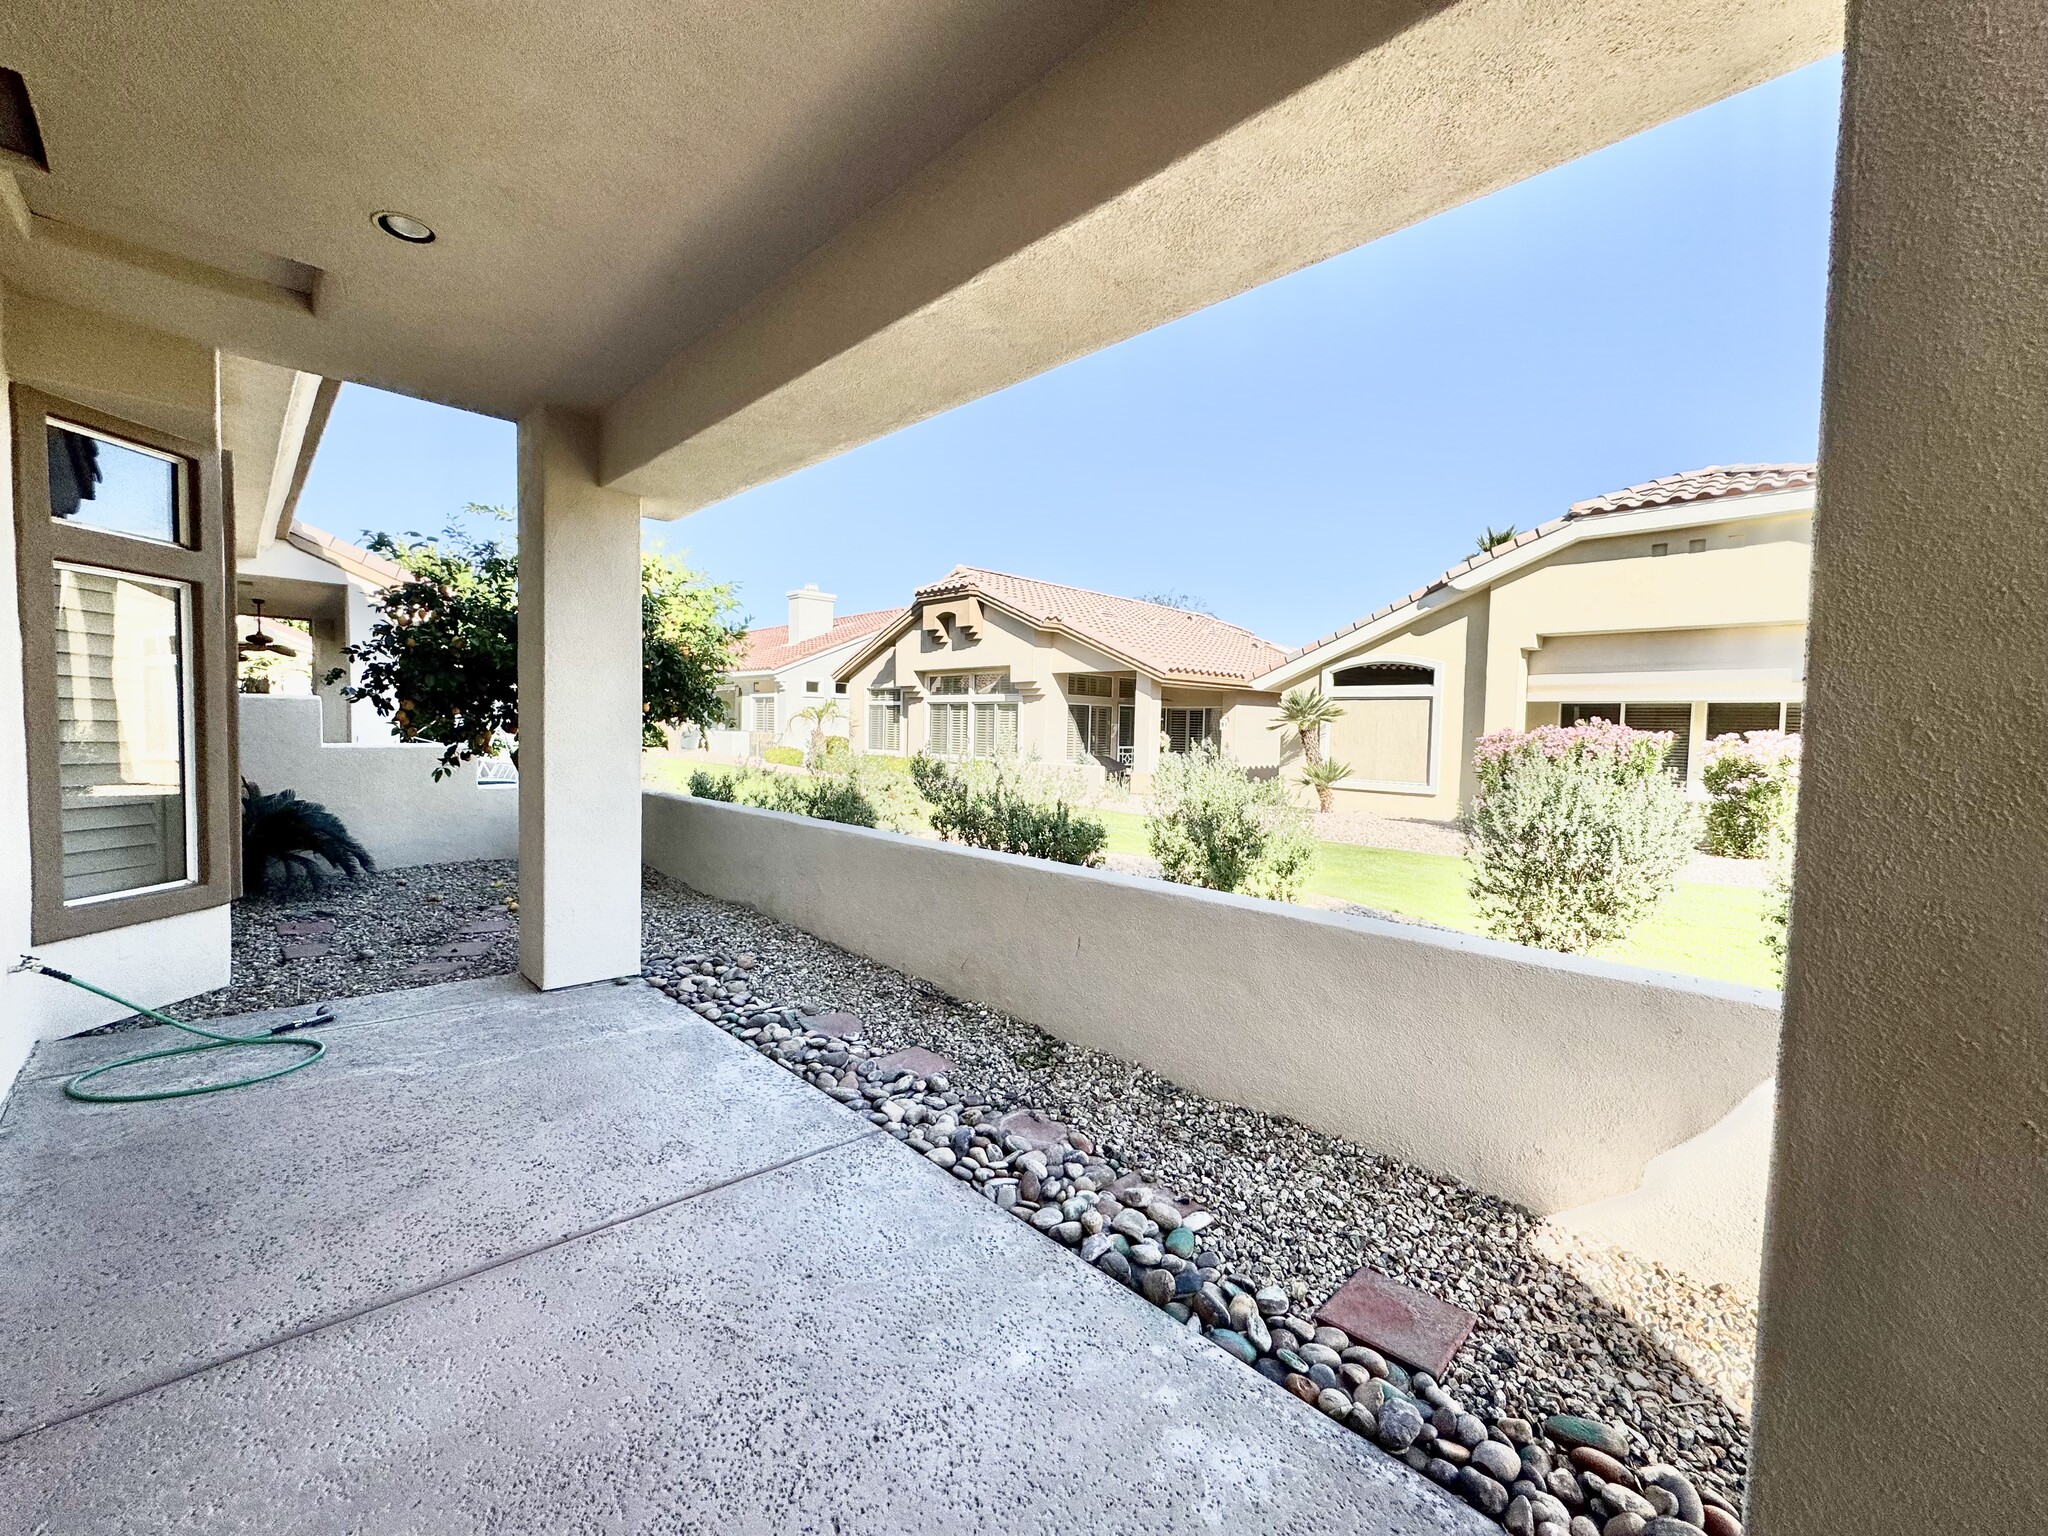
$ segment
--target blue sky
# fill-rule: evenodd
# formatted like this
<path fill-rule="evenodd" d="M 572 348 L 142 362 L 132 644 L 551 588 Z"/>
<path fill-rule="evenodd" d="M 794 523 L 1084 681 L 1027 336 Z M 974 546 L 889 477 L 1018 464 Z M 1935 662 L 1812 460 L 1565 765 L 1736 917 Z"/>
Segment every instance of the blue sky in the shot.
<path fill-rule="evenodd" d="M 894 605 L 960 562 L 1115 592 L 1181 591 L 1283 645 L 1302 643 L 1412 588 L 1468 553 L 1481 526 L 1542 522 L 1581 497 L 1706 463 L 1812 458 L 1816 444 L 1828 218 L 1840 69 L 1832 59 L 671 524 L 647 524 L 648 540 L 735 584 L 756 623 L 781 623 L 787 589 L 811 581 L 840 596 L 839 612 Z M 514 438 L 511 425 L 353 386 L 344 389 L 299 506 L 305 520 L 350 538 L 372 529 L 436 531 L 466 502 L 513 504 Z"/>

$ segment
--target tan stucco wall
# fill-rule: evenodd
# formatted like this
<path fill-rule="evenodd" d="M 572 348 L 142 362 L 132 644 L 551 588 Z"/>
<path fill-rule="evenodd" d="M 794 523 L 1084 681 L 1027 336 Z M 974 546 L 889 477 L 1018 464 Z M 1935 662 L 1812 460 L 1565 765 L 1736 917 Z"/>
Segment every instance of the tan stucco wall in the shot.
<path fill-rule="evenodd" d="M 442 749 L 431 744 L 323 742 L 322 700 L 314 696 L 241 695 L 238 747 L 242 775 L 267 791 L 290 789 L 336 813 L 383 868 L 471 859 L 509 859 L 518 857 L 518 785 L 478 783 L 479 764 L 468 763 L 438 782 L 432 777 Z"/>
<path fill-rule="evenodd" d="M 928 685 L 931 674 L 986 671 L 1008 673 L 1019 704 L 1019 753 L 1051 763 L 1067 762 L 1067 699 L 1063 679 L 1070 674 L 1133 676 L 1134 665 L 1062 633 L 1044 631 L 984 601 L 978 638 L 970 639 L 953 628 L 942 644 L 916 621 L 892 644 L 850 675 L 846 701 L 855 718 L 851 735 L 856 750 L 866 750 L 866 711 L 872 687 L 904 688 L 904 753 L 923 751 L 929 740 Z M 1142 780 L 1159 730 L 1157 709 L 1168 706 L 1213 708 L 1223 712 L 1222 727 L 1226 742 L 1239 743 L 1248 766 L 1270 766 L 1277 761 L 1257 710 L 1270 706 L 1273 695 L 1247 691 L 1199 688 L 1137 676 L 1134 775 Z"/>
<path fill-rule="evenodd" d="M 2047 1523 L 2048 1207 L 2048 562 L 2042 535 L 2048 496 L 2048 24 L 2038 0 L 1862 0 L 1852 8 L 1825 367 L 1805 769 L 1760 1343 L 1750 1530 L 1758 1536 L 1861 1530 L 1935 1530 L 1988 1521 L 2019 1531 Z"/>
<path fill-rule="evenodd" d="M 1435 789 L 1426 794 L 1338 786 L 1338 805 L 1393 816 L 1451 819 L 1474 790 L 1470 758 L 1477 738 L 1491 730 L 1557 720 L 1556 705 L 1530 703 L 1529 655 L 1556 637 L 1611 637 L 1602 650 L 1615 666 L 1668 675 L 1671 658 L 1657 636 L 1680 631 L 1696 646 L 1700 665 L 1686 669 L 1684 685 L 1630 689 L 1625 698 L 1672 697 L 1748 701 L 1800 696 L 1796 685 L 1757 682 L 1748 651 L 1797 652 L 1806 614 L 1810 579 L 1812 515 L 1804 513 L 1676 526 L 1575 543 L 1475 591 L 1444 593 L 1399 628 L 1352 648 L 1333 646 L 1302 681 L 1313 682 L 1337 668 L 1365 660 L 1413 659 L 1438 665 L 1440 696 Z M 1684 553 L 1690 538 L 1706 538 L 1706 552 Z M 1665 543 L 1680 553 L 1652 556 L 1652 544 Z"/>
<path fill-rule="evenodd" d="M 1546 1213 L 1634 1189 L 1652 1157 L 1716 1124 L 1771 1073 L 1777 1027 L 1777 994 L 1534 951 L 1484 939 L 1350 917 L 652 792 L 644 810 L 645 862 L 704 893 L 741 902 L 965 997 L 995 1005 L 1064 1038 L 1140 1063 L 1205 1094 L 1294 1117 L 1374 1149 L 1448 1172 Z"/>

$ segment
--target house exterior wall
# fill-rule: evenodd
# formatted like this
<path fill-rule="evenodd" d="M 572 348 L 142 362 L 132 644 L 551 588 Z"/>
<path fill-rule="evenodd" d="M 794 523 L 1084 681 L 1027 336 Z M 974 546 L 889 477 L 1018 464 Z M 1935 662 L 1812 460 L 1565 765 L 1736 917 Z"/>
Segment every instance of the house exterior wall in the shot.
<path fill-rule="evenodd" d="M 1332 685 L 1336 670 L 1363 662 L 1416 661 L 1438 669 L 1431 784 L 1415 790 L 1339 785 L 1337 805 L 1391 816 L 1453 819 L 1474 791 L 1471 757 L 1478 738 L 1489 731 L 1558 722 L 1562 702 L 1666 702 L 1690 705 L 1690 777 L 1697 786 L 1708 702 L 1799 702 L 1803 696 L 1803 653 L 1812 538 L 1811 512 L 1709 520 L 1684 526 L 1579 541 L 1471 592 L 1444 591 L 1397 630 L 1353 647 L 1332 646 L 1304 676 L 1344 703 L 1344 690 Z M 1340 720 L 1326 743 L 1341 760 L 1347 738 Z M 1694 538 L 1706 541 L 1698 554 L 1686 550 Z M 1659 543 L 1675 552 L 1654 556 Z"/>
<path fill-rule="evenodd" d="M 869 751 L 867 709 L 875 689 L 902 689 L 905 754 L 931 749 L 931 677 L 948 673 L 997 672 L 1009 675 L 1010 692 L 1001 696 L 1018 704 L 1018 753 L 1054 764 L 1068 764 L 1068 707 L 1071 702 L 1132 704 L 1135 710 L 1132 762 L 1133 781 L 1146 782 L 1159 754 L 1163 710 L 1200 706 L 1218 711 L 1218 733 L 1231 753 L 1253 767 L 1278 766 L 1278 739 L 1261 728 L 1275 696 L 1244 689 L 1212 688 L 1160 680 L 1135 668 L 1132 663 L 1065 634 L 1041 630 L 984 599 L 976 638 L 950 626 L 943 642 L 925 629 L 920 616 L 885 650 L 872 657 L 850 677 L 847 697 L 855 750 Z M 1070 699 L 1064 679 L 1077 674 L 1134 680 L 1134 697 Z M 1093 776 L 1103 772 L 1092 760 L 1078 766 Z"/>
<path fill-rule="evenodd" d="M 851 641 L 772 672 L 740 672 L 731 675 L 727 690 L 741 711 L 736 728 L 753 737 L 752 699 L 766 687 L 777 698 L 777 727 L 771 744 L 804 750 L 810 745 L 811 725 L 798 717 L 805 708 L 835 700 L 841 708 L 838 717 L 824 725 L 827 736 L 847 736 L 854 702 L 850 688 L 845 695 L 838 694 L 833 672 L 849 658 L 857 643 Z"/>
<path fill-rule="evenodd" d="M 649 791 L 643 817 L 645 863 L 707 895 L 748 904 L 840 945 L 1218 1098 L 1289 1116 L 1377 1151 L 1438 1169 L 1547 1213 L 1636 1190 L 1651 1159 L 1715 1128 L 1771 1075 L 1776 1050 L 1777 994 L 1440 932 Z M 1289 1028 L 1273 1028 L 1272 976 L 1290 978 Z M 1667 1205 L 1662 1221 L 1686 1220 Z"/>
<path fill-rule="evenodd" d="M 151 1007 L 226 984 L 230 969 L 230 926 L 226 904 L 37 947 L 32 944 L 27 756 L 16 545 L 11 402 L 0 452 L 0 727 L 0 952 L 7 964 L 26 951 Z M 218 368 L 212 349 L 82 310 L 0 289 L 0 387 L 20 383 L 201 443 L 217 444 Z M 38 975 L 0 973 L 0 1093 L 5 1091 L 34 1041 L 109 1022 L 129 1011 Z"/>
<path fill-rule="evenodd" d="M 334 811 L 383 868 L 474 859 L 510 859 L 518 857 L 518 788 L 516 780 L 480 783 L 480 763 L 470 762 L 439 781 L 432 776 L 442 750 L 433 744 L 405 744 L 390 740 L 355 743 L 322 740 L 322 700 L 309 696 L 241 695 L 238 748 L 243 776 L 268 792 L 287 788 Z"/>

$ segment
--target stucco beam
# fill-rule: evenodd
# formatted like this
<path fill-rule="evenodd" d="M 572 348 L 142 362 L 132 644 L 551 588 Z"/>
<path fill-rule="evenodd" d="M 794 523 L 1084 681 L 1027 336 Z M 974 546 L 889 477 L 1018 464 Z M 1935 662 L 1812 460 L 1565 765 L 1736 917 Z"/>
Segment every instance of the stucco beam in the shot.
<path fill-rule="evenodd" d="M 604 414 L 601 474 L 606 484 L 650 498 L 649 515 L 678 516 L 1440 212 L 1811 61 L 1840 45 L 1837 0 L 1573 0 L 1543 5 L 1530 0 L 1288 0 L 1259 8 L 1157 4 L 1135 7 L 1039 84 L 977 128 L 744 311 L 616 400 Z"/>

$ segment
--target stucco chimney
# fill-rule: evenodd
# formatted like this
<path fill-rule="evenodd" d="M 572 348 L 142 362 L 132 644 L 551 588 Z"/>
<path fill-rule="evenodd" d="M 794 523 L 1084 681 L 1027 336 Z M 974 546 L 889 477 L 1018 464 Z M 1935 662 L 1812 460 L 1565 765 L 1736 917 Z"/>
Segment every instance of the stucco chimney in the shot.
<path fill-rule="evenodd" d="M 825 633 L 832 629 L 835 595 L 821 592 L 814 583 L 788 593 L 788 642 L 795 644 Z"/>

